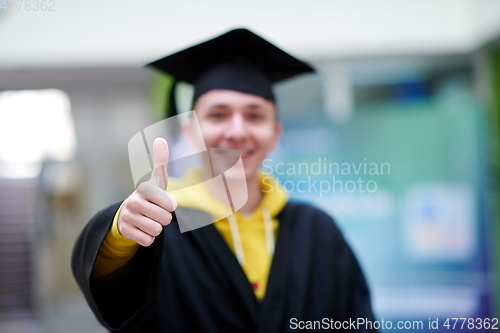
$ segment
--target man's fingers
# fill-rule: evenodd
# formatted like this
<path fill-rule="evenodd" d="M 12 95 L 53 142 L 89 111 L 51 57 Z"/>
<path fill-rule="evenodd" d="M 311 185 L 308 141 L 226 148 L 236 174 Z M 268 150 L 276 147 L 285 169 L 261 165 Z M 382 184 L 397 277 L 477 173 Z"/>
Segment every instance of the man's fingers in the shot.
<path fill-rule="evenodd" d="M 119 231 L 122 236 L 126 238 L 134 241 L 140 245 L 143 246 L 147 247 L 151 245 L 154 241 L 155 240 L 155 236 L 151 236 L 151 235 L 131 225 L 125 224 L 121 225 L 123 226 L 119 226 Z"/>
<path fill-rule="evenodd" d="M 135 226 L 149 233 L 152 229 L 146 229 L 142 226 L 145 224 L 144 219 L 148 219 L 152 223 L 164 226 L 168 225 L 172 221 L 172 216 L 171 212 L 155 204 L 145 200 L 129 200 L 127 207 L 122 210 L 122 214 L 120 214 L 121 220 L 126 224 Z M 152 236 L 156 236 L 162 230 L 156 230 L 157 232 L 150 233 Z M 161 198 L 168 197 L 168 192 L 166 196 L 161 196 Z"/>
<path fill-rule="evenodd" d="M 169 157 L 169 148 L 167 143 L 165 139 L 161 138 L 156 138 L 153 144 L 153 153 L 154 169 L 151 176 L 151 181 L 157 186 L 166 191 L 168 181 L 167 166 L 168 161 Z"/>
<path fill-rule="evenodd" d="M 133 240 L 142 246 L 147 247 L 153 244 L 155 237 L 148 234 L 139 229 L 135 229 L 131 234 L 130 239 Z"/>
<path fill-rule="evenodd" d="M 164 212 L 168 214 L 160 217 L 162 223 L 156 221 L 148 217 L 141 215 L 136 215 L 132 217 L 128 217 L 119 227 L 120 234 L 126 238 L 133 240 L 139 244 L 143 246 L 147 246 L 151 245 L 155 238 L 155 237 L 160 235 L 163 230 L 163 226 L 168 225 L 171 221 L 172 217 L 170 213 Z"/>
<path fill-rule="evenodd" d="M 163 226 L 169 225 L 172 219 L 172 214 L 168 211 L 160 207 L 155 205 L 151 205 L 151 206 L 148 210 L 148 212 L 144 216 L 148 218 Z M 156 235 L 151 234 L 151 235 L 156 236 Z"/>
<path fill-rule="evenodd" d="M 136 220 L 135 227 L 139 229 L 149 235 L 154 237 L 159 236 L 163 229 L 163 226 L 159 223 L 145 216 L 138 216 Z"/>
<path fill-rule="evenodd" d="M 170 194 L 164 190 L 158 187 L 152 182 L 142 182 L 137 189 L 137 191 L 147 202 L 152 203 L 160 207 L 169 212 L 174 211 L 177 207 L 177 202 L 175 198 Z M 145 214 L 145 207 L 141 207 L 141 211 L 143 215 L 148 215 L 147 213 Z M 139 208 L 136 209 L 139 211 Z"/>

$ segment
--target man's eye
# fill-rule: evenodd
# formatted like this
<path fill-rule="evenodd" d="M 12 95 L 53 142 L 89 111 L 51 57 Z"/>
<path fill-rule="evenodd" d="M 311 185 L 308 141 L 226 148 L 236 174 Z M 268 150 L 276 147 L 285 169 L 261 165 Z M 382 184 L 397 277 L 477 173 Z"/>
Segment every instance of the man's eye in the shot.
<path fill-rule="evenodd" d="M 263 118 L 262 115 L 258 114 L 250 114 L 249 117 L 251 120 L 259 120 Z"/>
<path fill-rule="evenodd" d="M 223 113 L 213 113 L 209 115 L 210 118 L 217 119 L 222 119 L 224 115 Z"/>

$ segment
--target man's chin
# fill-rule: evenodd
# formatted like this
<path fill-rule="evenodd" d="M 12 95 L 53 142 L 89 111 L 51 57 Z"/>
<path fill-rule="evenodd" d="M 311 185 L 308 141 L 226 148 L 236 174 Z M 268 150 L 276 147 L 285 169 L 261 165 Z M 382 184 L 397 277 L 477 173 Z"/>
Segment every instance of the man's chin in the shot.
<path fill-rule="evenodd" d="M 225 178 L 228 179 L 241 179 L 245 180 L 252 177 L 251 173 L 247 173 L 247 172 L 243 167 L 239 166 L 235 166 L 223 172 Z"/>
<path fill-rule="evenodd" d="M 243 157 L 238 154 L 234 154 L 235 150 L 222 149 L 218 148 L 211 156 L 212 165 L 216 174 L 224 174 L 225 178 L 229 179 L 240 180 L 242 179 L 251 181 L 256 179 L 259 168 L 259 164 L 255 162 L 255 155 L 247 155 Z"/>

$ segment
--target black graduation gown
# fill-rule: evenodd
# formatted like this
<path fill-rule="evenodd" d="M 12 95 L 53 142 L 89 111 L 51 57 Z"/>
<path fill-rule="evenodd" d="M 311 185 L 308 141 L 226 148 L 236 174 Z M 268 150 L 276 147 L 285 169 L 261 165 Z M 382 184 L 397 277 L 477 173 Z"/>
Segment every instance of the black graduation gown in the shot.
<path fill-rule="evenodd" d="M 125 267 L 97 282 L 89 278 L 99 247 L 110 227 L 119 204 L 115 204 L 101 211 L 88 223 L 76 243 L 72 259 L 73 273 L 88 303 L 102 325 L 112 332 L 242 332 L 260 332 L 264 333 L 285 332 L 297 332 L 310 321 L 328 322 L 333 327 L 331 320 L 352 322 L 359 318 L 374 321 L 368 288 L 358 262 L 332 219 L 322 211 L 307 205 L 289 202 L 278 216 L 279 224 L 275 253 L 272 264 L 265 298 L 260 302 L 256 300 L 252 288 L 236 258 L 216 228 L 210 225 L 185 233 L 180 233 L 175 217 L 150 247 L 141 247 L 133 258 Z M 187 214 L 192 218 L 210 218 L 205 212 L 179 207 L 177 213 Z M 365 325 L 354 330 L 352 325 L 344 331 L 373 332 Z"/>

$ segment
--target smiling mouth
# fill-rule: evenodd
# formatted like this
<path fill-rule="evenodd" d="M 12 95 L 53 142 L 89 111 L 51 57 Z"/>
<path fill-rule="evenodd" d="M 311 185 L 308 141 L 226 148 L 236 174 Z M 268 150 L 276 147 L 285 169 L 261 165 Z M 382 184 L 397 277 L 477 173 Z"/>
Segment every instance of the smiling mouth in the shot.
<path fill-rule="evenodd" d="M 242 160 L 247 158 L 253 154 L 253 151 L 249 150 L 244 150 L 246 151 L 228 148 L 215 148 L 215 151 L 219 154 L 226 157 L 233 158 L 237 158 L 241 156 Z"/>

